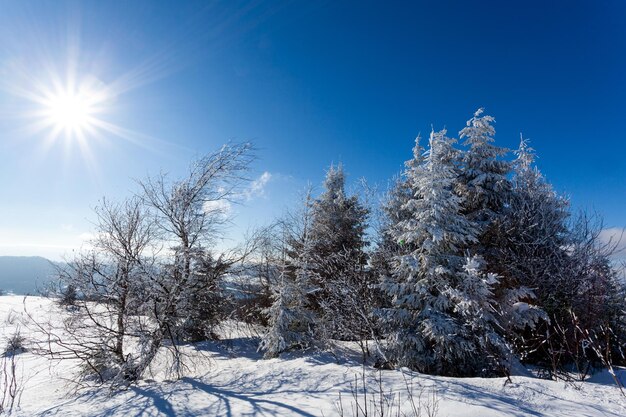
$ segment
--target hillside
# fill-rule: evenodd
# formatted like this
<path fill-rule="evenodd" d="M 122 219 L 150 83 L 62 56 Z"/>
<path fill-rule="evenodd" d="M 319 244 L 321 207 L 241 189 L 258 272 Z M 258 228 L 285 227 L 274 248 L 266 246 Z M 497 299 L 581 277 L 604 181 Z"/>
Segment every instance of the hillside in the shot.
<path fill-rule="evenodd" d="M 186 348 L 188 353 L 195 356 L 195 369 L 190 369 L 182 379 L 177 380 L 163 374 L 162 366 L 154 366 L 148 379 L 135 386 L 111 396 L 107 389 L 73 391 L 72 377 L 78 370 L 74 362 L 53 360 L 24 353 L 18 355 L 18 370 L 25 380 L 21 406 L 13 416 L 324 416 L 341 416 L 339 398 L 346 416 L 352 416 L 355 401 L 352 395 L 354 384 L 358 383 L 359 403 L 370 403 L 382 384 L 385 400 L 395 410 L 399 402 L 406 413 L 411 410 L 407 386 L 412 390 L 415 405 L 422 404 L 422 416 L 428 415 L 427 406 L 437 405 L 436 416 L 622 416 L 626 414 L 626 401 L 607 374 L 596 375 L 583 385 L 537 379 L 523 370 L 512 377 L 512 383 L 505 383 L 505 379 L 461 378 L 434 377 L 404 370 L 378 372 L 370 367 L 363 368 L 359 362 L 358 348 L 350 344 L 339 344 L 333 352 L 322 352 L 303 355 L 296 353 L 264 361 L 256 351 L 257 340 L 247 328 L 232 323 L 222 329 L 222 340 Z M 22 296 L 0 296 L 0 347 L 5 345 L 5 339 L 18 325 L 31 341 L 38 337 L 26 320 Z M 28 311 L 40 320 L 61 318 L 61 313 L 47 298 L 28 297 L 25 304 Z M 363 371 L 368 385 L 368 400 L 364 399 L 361 387 Z"/>
<path fill-rule="evenodd" d="M 50 261 L 42 257 L 1 256 L 0 257 L 0 289 L 6 292 L 10 292 L 19 295 L 36 294 L 38 289 L 42 287 L 45 283 L 49 281 L 51 275 L 54 271 L 54 266 Z"/>

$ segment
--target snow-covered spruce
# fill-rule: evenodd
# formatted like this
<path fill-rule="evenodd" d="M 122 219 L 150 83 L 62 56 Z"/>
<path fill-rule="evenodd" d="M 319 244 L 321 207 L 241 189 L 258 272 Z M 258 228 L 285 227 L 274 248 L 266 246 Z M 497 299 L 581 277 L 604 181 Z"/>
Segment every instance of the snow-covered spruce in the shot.
<path fill-rule="evenodd" d="M 506 204 L 511 185 L 507 177 L 511 170 L 511 163 L 501 158 L 507 154 L 507 150 L 494 145 L 495 130 L 493 126 L 495 119 L 488 115 L 481 116 L 485 109 L 481 108 L 475 112 L 474 117 L 467 121 L 466 126 L 459 133 L 460 139 L 465 139 L 464 144 L 470 148 L 461 153 L 461 168 L 459 182 L 459 188 L 460 194 L 463 198 L 463 211 L 471 222 L 475 222 L 479 229 L 480 235 L 485 234 L 490 225 L 503 211 Z"/>
<path fill-rule="evenodd" d="M 391 361 L 400 366 L 406 366 L 425 372 L 452 375 L 474 375 L 484 370 L 488 373 L 496 372 L 503 361 L 504 343 L 494 330 L 494 317 L 486 314 L 477 315 L 466 309 L 489 306 L 491 291 L 478 291 L 484 284 L 483 277 L 472 268 L 464 270 L 463 251 L 468 244 L 476 241 L 476 228 L 461 213 L 462 198 L 454 192 L 460 174 L 455 164 L 459 152 L 453 148 L 454 140 L 446 137 L 445 130 L 431 133 L 428 152 L 423 163 L 409 167 L 406 174 L 413 196 L 404 206 L 411 212 L 411 218 L 400 223 L 395 237 L 401 245 L 410 245 L 412 252 L 397 255 L 395 269 L 391 278 L 383 282 L 382 288 L 392 299 L 392 307 L 382 310 L 383 317 L 391 330 L 388 340 Z M 486 349 L 490 354 L 484 355 Z"/>
<path fill-rule="evenodd" d="M 458 191 L 463 198 L 462 212 L 477 230 L 477 239 L 469 247 L 472 254 L 479 255 L 485 263 L 485 269 L 500 276 L 492 297 L 493 303 L 497 308 L 501 328 L 499 333 L 512 340 L 518 340 L 518 333 L 534 327 L 539 320 L 547 318 L 545 313 L 534 304 L 536 301 L 534 292 L 517 278 L 509 273 L 509 266 L 500 254 L 507 242 L 502 241 L 512 234 L 507 219 L 518 216 L 517 209 L 512 203 L 513 195 L 519 189 L 512 184 L 510 176 L 513 167 L 520 167 L 518 163 L 504 159 L 509 150 L 494 145 L 495 130 L 493 126 L 495 119 L 489 115 L 483 115 L 484 109 L 477 110 L 473 116 L 459 133 L 460 139 L 465 139 L 463 144 L 469 148 L 461 153 Z"/>
<path fill-rule="evenodd" d="M 352 340 L 360 340 L 371 336 L 364 318 L 371 310 L 371 304 L 369 275 L 364 272 L 368 257 L 366 249 L 369 244 L 365 238 L 365 231 L 368 225 L 368 211 L 361 203 L 357 195 L 347 195 L 345 188 L 345 175 L 342 165 L 330 167 L 323 184 L 324 189 L 320 196 L 313 201 L 312 210 L 311 239 L 314 269 L 317 274 L 315 284 L 319 289 L 312 297 L 312 306 L 320 317 L 316 330 L 317 338 L 323 340 L 333 339 Z M 355 302 L 355 297 L 359 297 L 359 302 Z M 357 305 L 359 312 L 355 311 Z"/>
<path fill-rule="evenodd" d="M 268 322 L 266 331 L 262 338 L 259 349 L 265 351 L 265 358 L 277 357 L 282 352 L 295 348 L 307 348 L 314 340 L 313 331 L 316 315 L 310 305 L 310 295 L 316 291 L 315 283 L 317 274 L 314 270 L 313 254 L 311 234 L 312 212 L 312 196 L 309 188 L 298 212 L 290 216 L 282 222 L 284 248 L 281 263 L 281 274 L 275 285 L 272 306 L 266 310 Z"/>

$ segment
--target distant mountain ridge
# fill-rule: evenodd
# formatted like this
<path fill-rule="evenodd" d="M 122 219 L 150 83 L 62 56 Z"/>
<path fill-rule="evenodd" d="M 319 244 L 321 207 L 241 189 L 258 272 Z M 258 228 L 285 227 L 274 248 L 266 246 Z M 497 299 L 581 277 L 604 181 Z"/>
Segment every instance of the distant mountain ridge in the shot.
<path fill-rule="evenodd" d="M 0 256 L 0 289 L 6 293 L 10 292 L 18 295 L 35 294 L 44 287 L 46 283 L 50 281 L 55 271 L 54 263 L 45 258 L 37 256 L 28 257 L 24 256 Z"/>

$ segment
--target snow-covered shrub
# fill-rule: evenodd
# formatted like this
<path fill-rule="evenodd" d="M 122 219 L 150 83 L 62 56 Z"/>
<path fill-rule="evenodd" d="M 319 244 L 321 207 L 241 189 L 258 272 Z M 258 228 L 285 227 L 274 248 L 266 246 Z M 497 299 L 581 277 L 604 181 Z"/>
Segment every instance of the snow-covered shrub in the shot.
<path fill-rule="evenodd" d="M 313 341 L 313 335 L 314 315 L 308 307 L 307 296 L 303 282 L 307 277 L 301 273 L 297 279 L 293 280 L 285 274 L 281 275 L 280 283 L 273 298 L 274 302 L 267 310 L 268 320 L 267 330 L 262 339 L 259 349 L 265 351 L 264 358 L 276 358 L 280 353 L 293 349 L 303 349 L 309 347 Z"/>
<path fill-rule="evenodd" d="M 4 356 L 16 355 L 24 352 L 27 350 L 25 345 L 26 339 L 21 333 L 20 329 L 18 327 L 13 333 L 7 340 L 3 353 Z"/>
<path fill-rule="evenodd" d="M 75 284 L 69 283 L 61 292 L 61 296 L 59 300 L 59 304 L 64 307 L 71 308 L 76 306 L 76 302 L 78 298 L 78 295 Z"/>

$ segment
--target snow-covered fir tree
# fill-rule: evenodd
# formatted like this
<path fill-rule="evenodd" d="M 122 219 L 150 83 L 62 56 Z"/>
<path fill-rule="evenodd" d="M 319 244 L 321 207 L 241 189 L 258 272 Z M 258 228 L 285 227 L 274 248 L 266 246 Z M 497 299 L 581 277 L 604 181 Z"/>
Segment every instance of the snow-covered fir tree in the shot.
<path fill-rule="evenodd" d="M 473 117 L 466 122 L 466 127 L 459 132 L 460 139 L 465 139 L 463 143 L 468 149 L 460 153 L 460 174 L 457 190 L 463 198 L 462 213 L 473 223 L 477 230 L 477 240 L 472 246 L 472 253 L 479 255 L 488 263 L 487 267 L 490 271 L 502 274 L 503 270 L 499 266 L 498 260 L 494 253 L 494 248 L 497 248 L 500 235 L 505 232 L 502 228 L 502 220 L 508 207 L 511 184 L 508 176 L 511 171 L 511 162 L 502 158 L 507 154 L 507 150 L 494 145 L 495 128 L 493 126 L 495 120 L 492 116 L 483 115 L 484 109 L 480 108 L 475 113 Z M 508 284 L 505 275 L 503 285 Z"/>
<path fill-rule="evenodd" d="M 409 253 L 397 255 L 393 276 L 382 283 L 382 289 L 392 298 L 392 307 L 381 312 L 392 331 L 388 338 L 390 358 L 396 365 L 409 367 L 425 372 L 454 375 L 463 374 L 475 374 L 478 368 L 497 371 L 488 365 L 494 363 L 484 354 L 486 345 L 491 353 L 501 352 L 502 342 L 495 334 L 491 320 L 484 316 L 480 325 L 475 322 L 481 318 L 465 308 L 489 305 L 490 291 L 477 291 L 481 286 L 490 285 L 481 274 L 463 269 L 465 248 L 476 241 L 476 228 L 461 214 L 462 198 L 455 193 L 459 173 L 455 163 L 458 159 L 458 151 L 453 148 L 454 140 L 446 137 L 444 131 L 430 133 L 430 149 L 423 163 L 408 168 L 407 177 L 413 196 L 403 207 L 411 213 L 411 218 L 400 223 L 396 238 L 401 245 L 408 245 L 413 248 Z M 460 367 L 459 363 L 465 363 L 468 367 Z M 477 327 L 483 328 L 481 332 L 476 331 Z"/>
<path fill-rule="evenodd" d="M 267 310 L 268 324 L 266 332 L 262 339 L 259 349 L 265 351 L 265 358 L 277 357 L 282 352 L 295 348 L 306 348 L 314 341 L 313 332 L 316 320 L 316 315 L 310 304 L 311 294 L 315 292 L 315 283 L 318 274 L 314 271 L 315 261 L 311 237 L 312 205 L 311 192 L 309 188 L 299 213 L 289 216 L 283 223 L 283 240 L 284 244 L 280 278 L 275 284 L 272 304 Z"/>
<path fill-rule="evenodd" d="M 345 174 L 341 164 L 336 167 L 331 165 L 326 175 L 324 183 L 324 190 L 318 198 L 314 201 L 312 211 L 311 239 L 314 253 L 321 258 L 327 257 L 342 251 L 350 251 L 355 261 L 360 264 L 365 264 L 368 260 L 364 249 L 368 244 L 365 239 L 365 231 L 367 227 L 368 210 L 360 202 L 357 195 L 348 196 L 345 190 Z"/>
<path fill-rule="evenodd" d="M 311 239 L 312 249 L 315 259 L 315 271 L 319 280 L 315 283 L 319 288 L 312 298 L 313 306 L 321 318 L 316 330 L 320 339 L 354 339 L 359 337 L 357 329 L 362 328 L 361 323 L 353 322 L 362 315 L 355 316 L 353 306 L 345 292 L 352 294 L 363 293 L 364 299 L 369 299 L 368 293 L 370 289 L 369 275 L 365 270 L 368 257 L 365 249 L 368 244 L 365 238 L 369 211 L 361 204 L 357 195 L 347 195 L 345 188 L 345 176 L 343 168 L 340 164 L 338 167 L 331 166 L 327 173 L 324 183 L 324 190 L 314 202 L 312 209 Z"/>
<path fill-rule="evenodd" d="M 487 228 L 502 212 L 506 204 L 507 196 L 511 186 L 507 176 L 511 170 L 511 162 L 501 159 L 509 151 L 494 145 L 495 130 L 493 126 L 495 119 L 491 116 L 482 114 L 485 110 L 481 108 L 475 112 L 474 116 L 466 122 L 466 127 L 459 132 L 460 139 L 465 139 L 464 144 L 470 148 L 462 154 L 462 163 L 463 167 L 459 187 L 464 200 L 462 209 L 470 221 L 476 222 L 481 234 L 485 232 Z"/>
<path fill-rule="evenodd" d="M 538 319 L 543 316 L 542 311 L 530 303 L 534 298 L 534 293 L 509 274 L 509 266 L 499 255 L 503 238 L 509 234 L 505 219 L 510 216 L 516 216 L 515 208 L 511 206 L 512 190 L 513 186 L 509 177 L 513 165 L 511 161 L 503 159 L 509 150 L 494 145 L 495 130 L 493 126 L 495 119 L 488 115 L 483 115 L 484 109 L 480 108 L 466 124 L 466 127 L 459 132 L 460 137 L 468 148 L 462 155 L 462 168 L 459 189 L 464 199 L 463 211 L 467 218 L 474 223 L 478 230 L 477 241 L 471 248 L 473 254 L 481 256 L 486 262 L 485 268 L 489 271 L 500 275 L 500 279 L 494 294 L 505 333 L 528 326 L 534 326 Z"/>
<path fill-rule="evenodd" d="M 519 347 L 520 353 L 533 352 L 533 360 L 539 363 L 554 361 L 554 351 L 562 361 L 573 360 L 572 344 L 576 346 L 576 335 L 587 339 L 590 334 L 603 334 L 602 339 L 610 340 L 621 331 L 615 330 L 623 325 L 621 321 L 623 314 L 618 306 L 623 304 L 624 286 L 619 281 L 610 259 L 611 248 L 599 240 L 601 225 L 594 225 L 586 215 L 581 215 L 575 222 L 569 222 L 570 213 L 568 200 L 558 195 L 534 164 L 535 155 L 527 140 L 522 139 L 516 154 L 510 215 L 506 217 L 505 227 L 509 232 L 504 236 L 497 255 L 507 266 L 509 273 L 525 287 L 534 289 L 538 304 L 546 314 L 543 330 L 524 334 L 523 344 Z M 597 360 L 597 356 L 586 360 Z"/>
<path fill-rule="evenodd" d="M 309 309 L 306 290 L 308 283 L 307 269 L 298 270 L 296 280 L 291 277 L 287 267 L 281 273 L 278 286 L 273 296 L 273 303 L 267 311 L 268 319 L 268 328 L 261 342 L 260 349 L 265 351 L 264 358 L 271 358 L 276 357 L 281 353 L 294 348 L 307 348 L 313 341 L 312 332 L 314 317 L 313 312 Z"/>

